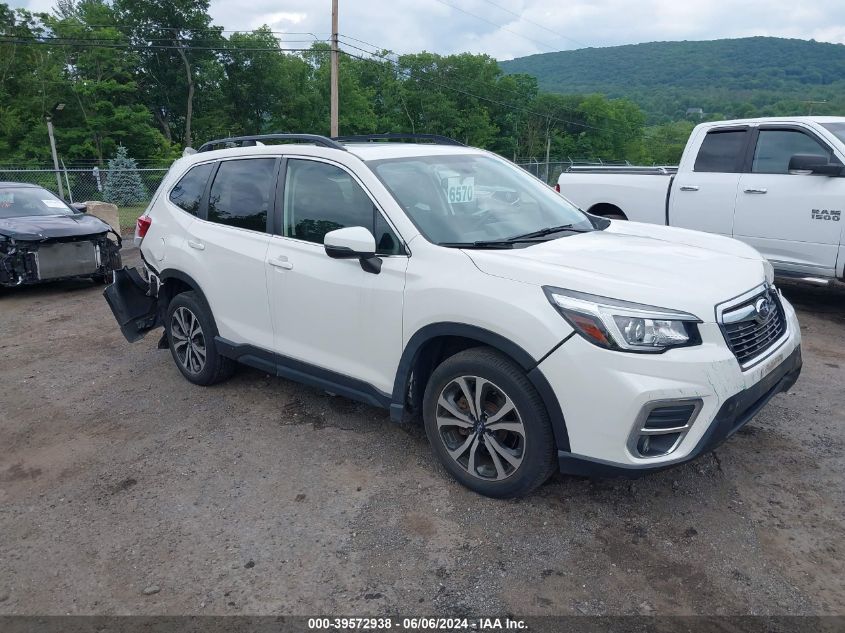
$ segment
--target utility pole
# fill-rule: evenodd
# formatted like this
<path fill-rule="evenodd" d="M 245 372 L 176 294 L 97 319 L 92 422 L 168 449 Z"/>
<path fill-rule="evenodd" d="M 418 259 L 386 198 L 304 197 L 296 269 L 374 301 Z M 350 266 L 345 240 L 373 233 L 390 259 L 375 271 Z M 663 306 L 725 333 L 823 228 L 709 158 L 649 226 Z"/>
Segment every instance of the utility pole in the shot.
<path fill-rule="evenodd" d="M 332 24 L 331 47 L 331 91 L 330 104 L 331 114 L 330 132 L 331 137 L 337 137 L 339 133 L 338 125 L 339 111 L 338 81 L 339 65 L 338 30 L 338 0 L 332 0 Z"/>
<path fill-rule="evenodd" d="M 822 105 L 827 103 L 827 100 L 806 100 L 803 102 L 808 104 L 808 115 L 812 115 L 813 105 Z"/>
<path fill-rule="evenodd" d="M 550 157 L 551 135 L 551 121 L 550 117 L 547 121 L 546 138 L 545 166 L 545 174 L 544 179 L 547 184 L 549 184 L 550 170 Z"/>
<path fill-rule="evenodd" d="M 64 190 L 59 169 L 59 166 L 52 122 L 52 116 L 47 116 L 46 118 L 47 126 L 53 161 L 58 190 L 60 198 L 64 199 Z"/>

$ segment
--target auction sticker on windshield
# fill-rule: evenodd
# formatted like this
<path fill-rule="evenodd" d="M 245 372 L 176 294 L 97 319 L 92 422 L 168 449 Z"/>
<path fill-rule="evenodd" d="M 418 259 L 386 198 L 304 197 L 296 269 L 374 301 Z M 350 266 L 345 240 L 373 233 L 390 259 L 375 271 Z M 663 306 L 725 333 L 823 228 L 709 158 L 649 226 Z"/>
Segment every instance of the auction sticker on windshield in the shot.
<path fill-rule="evenodd" d="M 472 202 L 474 198 L 474 177 L 469 177 L 462 179 L 459 177 L 448 177 L 447 194 L 449 202 L 453 204 L 458 204 Z"/>

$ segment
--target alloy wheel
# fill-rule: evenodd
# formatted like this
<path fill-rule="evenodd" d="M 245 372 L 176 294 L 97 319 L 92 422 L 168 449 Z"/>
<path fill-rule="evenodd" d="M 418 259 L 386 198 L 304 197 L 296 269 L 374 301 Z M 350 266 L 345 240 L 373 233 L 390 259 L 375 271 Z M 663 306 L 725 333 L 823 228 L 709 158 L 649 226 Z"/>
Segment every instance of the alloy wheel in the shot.
<path fill-rule="evenodd" d="M 206 360 L 206 343 L 202 328 L 195 314 L 186 307 L 178 307 L 172 315 L 170 331 L 175 354 L 179 362 L 185 370 L 192 374 L 199 374 L 205 366 Z"/>
<path fill-rule="evenodd" d="M 436 420 L 439 436 L 451 458 L 470 474 L 484 480 L 497 481 L 506 479 L 515 473 L 521 464 L 525 453 L 525 429 L 520 415 L 513 401 L 502 389 L 489 380 L 475 376 L 460 376 L 450 381 L 442 390 L 437 401 Z"/>

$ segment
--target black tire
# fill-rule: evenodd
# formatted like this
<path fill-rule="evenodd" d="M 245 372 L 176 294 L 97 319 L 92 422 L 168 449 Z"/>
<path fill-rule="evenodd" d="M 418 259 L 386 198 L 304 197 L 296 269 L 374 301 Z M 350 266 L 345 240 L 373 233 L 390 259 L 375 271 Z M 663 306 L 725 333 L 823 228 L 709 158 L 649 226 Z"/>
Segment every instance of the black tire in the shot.
<path fill-rule="evenodd" d="M 423 415 L 426 433 L 436 457 L 455 479 L 468 488 L 483 495 L 496 498 L 508 498 L 527 495 L 541 485 L 556 471 L 556 449 L 552 429 L 545 406 L 523 370 L 505 355 L 491 348 L 479 347 L 462 351 L 447 359 L 434 370 L 427 384 L 423 400 Z M 470 411 L 461 406 L 460 394 L 467 394 L 460 387 L 462 378 L 472 394 L 479 384 L 474 378 L 481 378 L 481 421 L 472 414 L 475 405 L 469 405 Z M 465 426 L 466 419 L 455 417 L 441 405 L 441 395 L 462 414 L 473 422 L 473 429 L 452 427 L 449 423 L 438 426 L 438 417 Z M 507 406 L 503 405 L 487 417 L 490 407 L 509 399 L 514 411 L 497 422 L 491 421 Z M 474 462 L 466 453 L 453 458 L 448 451 L 459 452 L 468 442 L 470 454 L 475 446 Z M 519 458 L 519 464 L 514 467 L 501 450 L 504 446 L 512 458 Z M 514 429 L 522 427 L 522 432 L 500 430 L 504 424 Z M 487 421 L 491 428 L 479 423 Z M 465 456 L 468 464 L 460 463 Z"/>
<path fill-rule="evenodd" d="M 603 215 L 603 218 L 604 217 L 611 220 L 627 220 L 627 218 L 623 215 L 619 213 L 608 213 Z"/>
<path fill-rule="evenodd" d="M 217 334 L 216 326 L 210 309 L 197 293 L 191 291 L 177 294 L 171 301 L 167 309 L 165 324 L 169 349 L 178 369 L 187 380 L 198 385 L 206 386 L 221 382 L 229 378 L 234 372 L 235 362 L 219 354 L 214 343 L 214 338 Z M 199 334 L 191 325 L 194 318 L 200 329 Z M 201 359 L 200 349 L 204 352 L 204 359 Z"/>

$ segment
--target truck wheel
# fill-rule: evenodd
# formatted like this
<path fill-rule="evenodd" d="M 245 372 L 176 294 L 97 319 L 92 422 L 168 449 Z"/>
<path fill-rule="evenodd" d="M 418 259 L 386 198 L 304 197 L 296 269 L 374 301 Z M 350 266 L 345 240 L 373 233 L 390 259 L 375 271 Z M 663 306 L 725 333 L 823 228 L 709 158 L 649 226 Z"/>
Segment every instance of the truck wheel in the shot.
<path fill-rule="evenodd" d="M 520 367 L 504 355 L 490 348 L 481 347 L 463 351 L 447 359 L 435 369 L 427 384 L 423 400 L 423 415 L 426 432 L 435 455 L 452 476 L 465 486 L 483 495 L 498 498 L 507 498 L 526 495 L 546 481 L 555 469 L 555 444 L 547 412 L 541 399 Z"/>
<path fill-rule="evenodd" d="M 219 354 L 214 343 L 217 330 L 210 310 L 203 300 L 193 291 L 177 294 L 168 306 L 165 324 L 169 348 L 178 368 L 185 378 L 194 384 L 206 386 L 220 382 L 230 377 L 234 370 L 234 361 Z"/>

